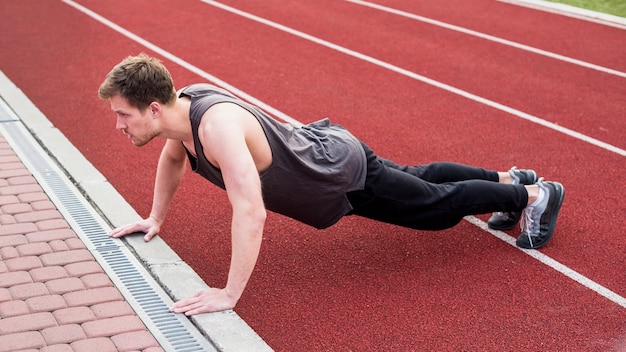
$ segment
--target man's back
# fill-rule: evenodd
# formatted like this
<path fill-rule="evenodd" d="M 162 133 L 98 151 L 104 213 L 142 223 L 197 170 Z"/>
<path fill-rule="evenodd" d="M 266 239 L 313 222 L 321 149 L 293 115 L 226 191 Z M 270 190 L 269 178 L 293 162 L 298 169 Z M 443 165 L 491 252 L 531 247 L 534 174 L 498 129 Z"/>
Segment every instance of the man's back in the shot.
<path fill-rule="evenodd" d="M 196 84 L 183 89 L 180 94 L 191 97 L 190 116 L 196 149 L 202 148 L 198 135 L 198 129 L 203 116 L 214 105 L 222 103 L 233 103 L 245 109 L 257 119 L 264 131 L 272 152 L 272 164 L 260 174 L 263 190 L 263 197 L 267 209 L 288 216 L 317 228 L 324 228 L 333 224 L 352 209 L 345 195 L 347 192 L 362 189 L 365 181 L 365 155 L 360 142 L 341 126 L 333 125 L 326 119 L 300 127 L 278 122 L 259 109 L 244 102 L 223 90 L 208 84 Z M 199 151 L 197 159 L 190 155 L 190 160 L 193 170 L 221 188 L 225 187 L 221 172 L 217 166 L 212 164 Z"/>

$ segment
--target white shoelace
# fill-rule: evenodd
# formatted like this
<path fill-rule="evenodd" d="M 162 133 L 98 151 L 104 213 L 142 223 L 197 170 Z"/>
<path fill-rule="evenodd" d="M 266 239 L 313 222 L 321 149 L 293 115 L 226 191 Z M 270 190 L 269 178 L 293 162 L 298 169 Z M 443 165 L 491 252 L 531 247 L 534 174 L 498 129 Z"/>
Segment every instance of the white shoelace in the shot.
<path fill-rule="evenodd" d="M 531 247 L 532 248 L 534 247 L 533 242 L 532 235 L 530 235 L 534 232 L 535 222 L 532 216 L 534 209 L 533 207 L 528 207 L 524 209 L 520 223 L 520 227 L 522 231 L 526 233 Z"/>
<path fill-rule="evenodd" d="M 539 203 L 533 206 L 528 206 L 524 209 L 522 218 L 520 222 L 520 226 L 523 232 L 526 232 L 531 248 L 535 247 L 534 246 L 532 237 L 538 237 L 540 233 L 540 226 L 541 216 L 545 210 L 550 195 L 545 192 L 540 184 L 540 192 L 542 192 L 542 198 Z M 537 181 L 540 183 L 544 180 L 541 178 Z"/>

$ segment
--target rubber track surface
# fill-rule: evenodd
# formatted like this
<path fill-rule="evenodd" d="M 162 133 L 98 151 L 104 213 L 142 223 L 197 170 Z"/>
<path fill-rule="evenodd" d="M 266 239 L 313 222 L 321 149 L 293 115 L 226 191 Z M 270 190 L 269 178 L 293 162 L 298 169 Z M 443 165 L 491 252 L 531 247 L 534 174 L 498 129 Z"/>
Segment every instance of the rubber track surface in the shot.
<path fill-rule="evenodd" d="M 258 266 L 236 310 L 276 351 L 473 350 L 616 351 L 626 345 L 626 309 L 570 279 L 468 222 L 442 232 L 420 232 L 350 217 L 327 230 L 318 231 L 275 214 L 270 214 Z M 445 159 L 504 171 L 512 166 L 535 169 L 541 176 L 563 182 L 568 192 L 553 240 L 541 252 L 623 297 L 626 293 L 624 227 L 625 157 L 469 99 L 196 0 L 128 0 L 123 3 L 81 0 L 80 4 L 129 31 L 304 123 L 326 117 L 349 128 L 382 156 L 409 164 Z M 260 2 L 233 0 L 225 4 L 567 128 L 622 149 L 626 148 L 626 79 L 346 1 L 267 0 Z M 136 150 L 118 130 L 107 104 L 97 100 L 96 89 L 110 68 L 126 56 L 152 51 L 60 1 L 8 0 L 0 2 L 0 67 L 143 216 L 150 210 L 154 172 L 162 140 Z M 499 2 L 480 0 L 417 1 L 379 0 L 379 4 L 613 69 L 626 72 L 626 34 L 624 30 Z M 161 235 L 211 286 L 224 286 L 230 258 L 230 211 L 225 194 L 191 173 L 187 173 Z M 204 79 L 165 58 L 178 88 Z"/>

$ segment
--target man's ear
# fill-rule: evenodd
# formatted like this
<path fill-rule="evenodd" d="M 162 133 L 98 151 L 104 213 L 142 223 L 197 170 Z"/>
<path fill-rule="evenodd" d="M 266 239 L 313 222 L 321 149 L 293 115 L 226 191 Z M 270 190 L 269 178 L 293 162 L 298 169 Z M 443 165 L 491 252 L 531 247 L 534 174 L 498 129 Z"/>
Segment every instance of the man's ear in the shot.
<path fill-rule="evenodd" d="M 161 111 L 161 105 L 157 102 L 151 102 L 148 108 L 153 117 L 156 117 L 160 115 Z"/>

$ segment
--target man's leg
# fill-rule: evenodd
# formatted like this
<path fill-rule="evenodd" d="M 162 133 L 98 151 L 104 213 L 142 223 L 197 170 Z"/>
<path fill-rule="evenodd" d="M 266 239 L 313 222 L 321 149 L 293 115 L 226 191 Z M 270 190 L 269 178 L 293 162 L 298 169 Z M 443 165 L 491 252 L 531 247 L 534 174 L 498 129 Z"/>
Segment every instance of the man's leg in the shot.
<path fill-rule="evenodd" d="M 407 167 L 399 166 L 387 160 L 379 158 L 366 146 L 364 146 L 368 163 L 368 171 L 365 190 L 348 193 L 348 197 L 354 209 L 352 213 L 370 218 L 411 228 L 426 230 L 438 230 L 452 227 L 462 220 L 463 216 L 498 211 L 520 211 L 526 207 L 529 195 L 523 185 L 507 185 L 498 183 L 498 173 L 451 163 L 438 163 L 415 167 Z M 452 182 L 460 179 L 465 181 Z"/>
<path fill-rule="evenodd" d="M 499 182 L 503 178 L 505 173 L 500 173 L 484 169 L 451 162 L 436 162 L 428 164 L 413 166 L 399 165 L 387 159 L 379 158 L 380 162 L 385 166 L 393 168 L 410 174 L 432 183 L 442 183 L 463 181 L 470 180 L 483 180 L 495 182 Z M 503 179 L 502 183 L 511 183 L 507 180 Z"/>
<path fill-rule="evenodd" d="M 535 184 L 538 180 L 537 174 L 532 170 L 521 170 L 514 167 L 505 172 L 497 172 L 455 163 L 447 162 L 438 162 L 422 165 L 415 166 L 399 165 L 387 159 L 379 158 L 384 165 L 411 174 L 429 182 L 438 183 L 455 182 L 469 180 L 484 180 L 508 184 L 513 184 L 530 185 Z M 494 212 L 488 222 L 489 228 L 497 230 L 508 230 L 514 228 L 520 220 L 523 211 L 520 210 L 516 211 L 502 211 Z"/>
<path fill-rule="evenodd" d="M 518 237 L 517 245 L 524 248 L 538 248 L 546 244 L 552 236 L 565 193 L 563 186 L 557 182 L 545 182 L 541 179 L 534 185 L 511 184 L 502 173 L 497 173 L 500 182 L 492 182 L 484 180 L 471 180 L 439 184 L 431 183 L 404 171 L 405 167 L 395 167 L 388 161 L 378 158 L 368 147 L 363 145 L 367 157 L 368 169 L 365 188 L 360 191 L 351 192 L 346 195 L 353 206 L 353 214 L 407 227 L 425 230 L 439 230 L 455 226 L 464 216 L 497 211 L 523 211 L 526 220 L 522 234 Z M 509 172 L 510 177 L 516 177 Z"/>

